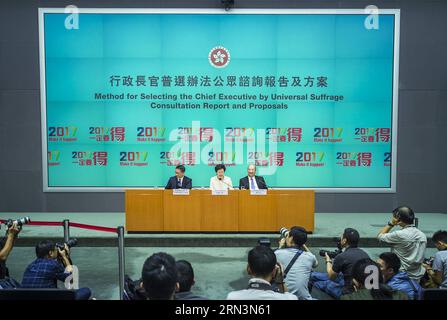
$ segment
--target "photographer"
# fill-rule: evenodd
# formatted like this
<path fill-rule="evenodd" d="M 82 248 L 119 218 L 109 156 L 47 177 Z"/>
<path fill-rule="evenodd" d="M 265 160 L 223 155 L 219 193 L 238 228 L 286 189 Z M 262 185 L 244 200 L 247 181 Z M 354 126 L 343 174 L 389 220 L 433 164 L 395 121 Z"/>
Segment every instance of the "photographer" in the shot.
<path fill-rule="evenodd" d="M 296 295 L 300 300 L 311 300 L 312 298 L 309 292 L 308 285 L 312 269 L 317 267 L 318 263 L 314 254 L 312 254 L 305 244 L 307 240 L 307 233 L 305 229 L 294 225 L 279 242 L 279 248 L 275 252 L 278 262 L 284 267 L 284 272 L 285 282 L 290 292 Z"/>
<path fill-rule="evenodd" d="M 5 238 L 1 240 L 0 245 L 0 279 L 4 279 L 9 276 L 9 272 L 7 266 L 6 268 L 6 263 L 7 259 L 13 248 L 14 242 L 18 234 L 20 233 L 21 229 L 17 224 L 15 221 L 8 229 Z"/>
<path fill-rule="evenodd" d="M 227 297 L 227 300 L 297 300 L 297 296 L 287 292 L 287 288 L 284 283 L 282 266 L 278 264 L 275 254 L 271 248 L 259 245 L 249 251 L 248 258 L 247 272 L 253 278 L 249 280 L 248 288 L 242 290 L 230 292 Z M 272 283 L 279 287 L 279 292 L 275 290 Z"/>
<path fill-rule="evenodd" d="M 38 243 L 35 248 L 37 259 L 32 262 L 26 269 L 23 276 L 22 283 L 22 288 L 57 288 L 57 280 L 65 282 L 66 278 L 72 274 L 73 268 L 69 254 L 69 247 L 65 243 L 63 249 L 59 248 L 55 243 L 50 240 L 45 240 Z M 91 292 L 89 288 L 81 288 L 76 290 L 76 300 L 87 300 L 90 298 Z"/>
<path fill-rule="evenodd" d="M 328 294 L 338 300 L 343 294 L 348 294 L 353 291 L 352 280 L 352 268 L 355 263 L 360 260 L 369 258 L 368 254 L 364 251 L 358 248 L 358 244 L 360 237 L 357 230 L 350 228 L 346 228 L 343 233 L 338 244 L 339 249 L 332 261 L 327 251 L 324 254 L 327 273 L 314 272 L 312 273 L 310 282 L 312 286 Z"/>
<path fill-rule="evenodd" d="M 432 265 L 423 263 L 423 267 L 425 268 L 430 281 L 435 287 L 439 287 L 441 289 L 447 289 L 447 231 L 439 230 L 433 234 L 432 239 L 437 249 L 439 250 L 434 257 Z"/>
<path fill-rule="evenodd" d="M 400 259 L 402 266 L 402 270 L 406 272 L 410 278 L 420 281 L 425 272 L 422 266 L 427 240 L 425 234 L 415 227 L 414 222 L 415 216 L 413 211 L 410 207 L 402 206 L 394 209 L 392 220 L 387 225 L 383 227 L 378 236 L 379 241 L 384 242 L 392 246 L 392 250 Z M 401 230 L 390 232 L 397 225 L 401 226 Z"/>

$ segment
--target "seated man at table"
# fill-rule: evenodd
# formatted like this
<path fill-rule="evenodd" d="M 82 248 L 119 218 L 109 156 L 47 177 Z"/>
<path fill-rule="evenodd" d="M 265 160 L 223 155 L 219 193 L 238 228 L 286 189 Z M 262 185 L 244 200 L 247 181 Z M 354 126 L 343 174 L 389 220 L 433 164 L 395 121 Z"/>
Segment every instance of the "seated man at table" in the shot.
<path fill-rule="evenodd" d="M 213 176 L 210 180 L 210 189 L 214 191 L 228 190 L 232 190 L 233 186 L 231 178 L 225 175 L 226 168 L 224 164 L 219 164 L 215 166 L 215 168 L 216 176 Z"/>
<path fill-rule="evenodd" d="M 240 179 L 239 184 L 239 189 L 246 189 L 255 190 L 264 189 L 268 189 L 265 181 L 263 177 L 261 176 L 256 176 L 256 167 L 254 164 L 250 164 L 247 169 L 247 173 L 248 175 Z"/>
<path fill-rule="evenodd" d="M 178 165 L 175 170 L 175 176 L 171 177 L 170 178 L 165 188 L 166 189 L 192 189 L 192 181 L 189 177 L 185 176 L 185 167 L 182 165 Z"/>

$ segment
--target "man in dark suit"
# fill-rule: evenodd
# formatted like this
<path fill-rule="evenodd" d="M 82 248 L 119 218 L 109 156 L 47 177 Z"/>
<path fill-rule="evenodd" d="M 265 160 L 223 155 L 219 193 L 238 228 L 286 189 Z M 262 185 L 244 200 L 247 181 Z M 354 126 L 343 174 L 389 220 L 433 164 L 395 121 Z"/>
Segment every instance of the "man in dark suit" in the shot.
<path fill-rule="evenodd" d="M 169 179 L 165 189 L 192 189 L 192 179 L 188 178 L 185 174 L 185 167 L 182 165 L 178 165 L 175 170 L 175 176 L 174 176 Z"/>
<path fill-rule="evenodd" d="M 241 178 L 239 182 L 239 189 L 246 189 L 255 190 L 264 189 L 268 189 L 268 188 L 264 179 L 262 176 L 256 176 L 256 167 L 254 164 L 250 164 L 247 170 L 248 176 Z"/>

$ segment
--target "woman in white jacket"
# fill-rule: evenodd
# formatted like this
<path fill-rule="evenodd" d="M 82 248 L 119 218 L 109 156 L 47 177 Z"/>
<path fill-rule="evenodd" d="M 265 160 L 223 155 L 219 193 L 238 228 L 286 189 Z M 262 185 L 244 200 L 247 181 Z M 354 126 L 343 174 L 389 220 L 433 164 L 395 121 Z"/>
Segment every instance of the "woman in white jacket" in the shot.
<path fill-rule="evenodd" d="M 215 166 L 215 168 L 216 176 L 212 177 L 210 180 L 210 189 L 215 191 L 220 190 L 232 190 L 234 189 L 232 183 L 231 178 L 227 176 L 224 175 L 226 169 L 225 165 L 221 164 L 219 164 Z"/>

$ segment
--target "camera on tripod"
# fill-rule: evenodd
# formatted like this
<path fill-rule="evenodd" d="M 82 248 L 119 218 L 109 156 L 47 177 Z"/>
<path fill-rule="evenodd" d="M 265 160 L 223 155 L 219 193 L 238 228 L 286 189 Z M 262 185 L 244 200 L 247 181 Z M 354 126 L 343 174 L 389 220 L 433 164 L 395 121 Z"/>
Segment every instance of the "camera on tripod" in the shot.
<path fill-rule="evenodd" d="M 341 239 L 339 238 L 333 238 L 333 242 L 337 243 L 336 244 L 337 249 L 333 251 L 324 250 L 320 250 L 319 253 L 319 254 L 321 257 L 325 257 L 326 253 L 331 259 L 334 259 L 338 254 L 342 253 Z"/>

